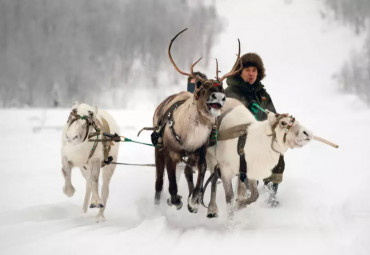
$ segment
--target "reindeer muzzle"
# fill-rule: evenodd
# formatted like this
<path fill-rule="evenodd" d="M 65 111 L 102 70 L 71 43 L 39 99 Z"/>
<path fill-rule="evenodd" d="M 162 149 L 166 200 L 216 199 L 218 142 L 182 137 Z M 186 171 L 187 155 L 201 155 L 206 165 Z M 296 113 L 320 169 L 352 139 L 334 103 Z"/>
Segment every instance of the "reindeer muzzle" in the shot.
<path fill-rule="evenodd" d="M 211 94 L 207 102 L 207 104 L 209 107 L 210 108 L 217 109 L 217 110 L 222 108 L 225 102 L 226 98 L 224 93 L 219 92 L 215 92 Z"/>
<path fill-rule="evenodd" d="M 226 97 L 224 93 L 219 92 L 215 92 L 211 94 L 207 102 L 207 105 L 211 114 L 215 117 L 218 117 L 221 113 L 221 108 L 223 107 L 226 100 Z"/>

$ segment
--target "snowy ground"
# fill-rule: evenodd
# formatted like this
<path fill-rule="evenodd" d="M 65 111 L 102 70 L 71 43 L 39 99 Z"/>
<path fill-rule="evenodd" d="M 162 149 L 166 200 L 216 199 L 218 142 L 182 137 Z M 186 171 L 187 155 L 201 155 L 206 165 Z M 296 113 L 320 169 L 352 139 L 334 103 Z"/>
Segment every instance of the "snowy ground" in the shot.
<path fill-rule="evenodd" d="M 335 90 L 335 84 L 331 77 L 353 47 L 358 47 L 349 30 L 342 29 L 319 19 L 319 4 L 315 1 L 294 1 L 289 5 L 283 5 L 285 1 L 251 1 L 247 7 L 242 1 L 218 1 L 219 10 L 224 12 L 228 25 L 213 53 L 226 66 L 232 66 L 237 36 L 242 40 L 242 51 L 256 51 L 264 58 L 268 76 L 265 83 L 279 112 L 289 112 L 318 135 L 340 144 L 339 150 L 314 141 L 302 149 L 287 152 L 284 180 L 278 194 L 282 206 L 274 209 L 264 206 L 264 195 L 254 204 L 235 215 L 234 226 L 230 227 L 226 219 L 226 209 L 222 186 L 218 189 L 219 219 L 206 219 L 206 209 L 201 208 L 197 214 L 190 214 L 185 206 L 179 211 L 163 202 L 159 208 L 153 207 L 155 168 L 118 166 L 111 182 L 111 191 L 106 212 L 107 222 L 96 224 L 94 217 L 97 212 L 91 208 L 86 215 L 81 213 L 84 190 L 84 181 L 77 169 L 73 172 L 72 180 L 76 190 L 74 197 L 68 198 L 62 194 L 63 178 L 61 172 L 60 153 L 61 127 L 66 121 L 69 110 L 36 109 L 22 110 L 0 110 L 2 142 L 0 149 L 1 174 L 0 191 L 3 206 L 0 210 L 0 254 L 168 254 L 211 253 L 220 254 L 238 252 L 261 254 L 370 254 L 370 164 L 368 160 L 370 135 L 370 110 L 353 96 L 342 95 Z M 132 103 L 132 110 L 110 110 L 119 123 L 123 135 L 136 140 L 136 132 L 143 126 L 150 126 L 154 106 L 139 107 Z M 119 162 L 154 163 L 153 148 L 127 143 L 121 145 Z M 185 179 L 180 178 L 179 193 L 185 198 L 187 194 Z M 149 132 L 140 137 L 140 141 L 149 142 Z M 242 22 L 247 15 L 250 23 L 246 24 Z M 168 197 L 167 186 L 163 194 Z"/>

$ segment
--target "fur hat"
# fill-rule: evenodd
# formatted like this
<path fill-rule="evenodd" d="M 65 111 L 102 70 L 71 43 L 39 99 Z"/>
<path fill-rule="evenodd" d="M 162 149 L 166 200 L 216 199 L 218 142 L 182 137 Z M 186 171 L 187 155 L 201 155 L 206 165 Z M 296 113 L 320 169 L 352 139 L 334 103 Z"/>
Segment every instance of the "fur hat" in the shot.
<path fill-rule="evenodd" d="M 257 80 L 260 81 L 266 76 L 265 74 L 265 70 L 263 62 L 261 58 L 258 54 L 254 53 L 246 53 L 248 54 L 244 54 L 241 58 L 243 66 L 243 68 L 253 66 L 257 68 L 258 72 Z M 241 71 L 237 74 L 235 75 L 240 76 L 241 72 Z M 240 65 L 238 64 L 237 70 L 238 69 Z"/>
<path fill-rule="evenodd" d="M 198 71 L 194 72 L 194 75 L 197 77 L 199 77 L 203 79 L 207 80 L 207 76 L 204 74 L 200 72 L 196 72 Z M 188 84 L 192 78 L 193 77 L 188 77 L 187 82 L 188 80 Z"/>

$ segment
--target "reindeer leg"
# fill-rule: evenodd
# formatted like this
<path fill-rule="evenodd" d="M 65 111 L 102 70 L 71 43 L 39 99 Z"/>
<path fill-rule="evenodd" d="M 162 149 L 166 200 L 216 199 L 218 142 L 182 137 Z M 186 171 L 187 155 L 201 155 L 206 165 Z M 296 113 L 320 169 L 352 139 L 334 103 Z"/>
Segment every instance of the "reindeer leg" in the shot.
<path fill-rule="evenodd" d="M 98 221 L 105 218 L 104 216 L 104 212 L 107 205 L 107 201 L 109 194 L 109 185 L 113 174 L 115 169 L 115 165 L 108 165 L 103 168 L 102 184 L 101 195 L 101 196 L 104 206 L 99 209 L 99 212 L 96 217 L 98 218 Z"/>
<path fill-rule="evenodd" d="M 158 148 L 155 148 L 155 156 L 156 170 L 156 174 L 155 193 L 155 198 L 154 203 L 155 205 L 159 205 L 160 204 L 161 194 L 163 187 L 164 170 L 165 166 L 165 155 L 162 149 L 160 152 Z"/>
<path fill-rule="evenodd" d="M 75 189 L 72 184 L 71 181 L 71 174 L 72 166 L 71 162 L 68 161 L 67 158 L 63 158 L 62 163 L 62 172 L 65 180 L 65 184 L 63 188 L 63 192 L 66 196 L 70 197 L 74 195 L 75 191 Z"/>
<path fill-rule="evenodd" d="M 86 213 L 88 208 L 89 203 L 91 198 L 91 186 L 89 181 L 90 177 L 90 168 L 89 170 L 82 167 L 81 166 L 80 170 L 82 174 L 86 181 L 86 188 L 84 201 L 83 206 L 83 212 Z"/>
<path fill-rule="evenodd" d="M 228 219 L 231 220 L 232 220 L 234 215 L 233 200 L 234 196 L 233 192 L 232 183 L 231 179 L 228 179 L 224 177 L 222 177 L 223 185 L 224 187 L 226 200 L 227 206 Z"/>
<path fill-rule="evenodd" d="M 193 169 L 192 167 L 196 164 L 195 159 L 191 158 L 189 158 L 186 164 L 185 171 L 184 169 L 186 179 L 187 181 L 189 193 L 189 197 L 193 192 L 194 190 L 193 175 Z"/>
<path fill-rule="evenodd" d="M 94 208 L 96 207 L 100 208 L 104 207 L 103 201 L 102 200 L 99 195 L 99 189 L 98 184 L 99 186 L 99 180 L 100 170 L 101 164 L 99 160 L 93 160 L 91 168 L 90 183 L 92 191 L 92 200 L 90 206 L 90 208 Z"/>
<path fill-rule="evenodd" d="M 212 179 L 211 193 L 211 197 L 210 202 L 208 206 L 208 208 L 207 217 L 210 218 L 218 217 L 218 208 L 216 203 L 217 187 L 217 180 L 216 177 L 213 181 Z"/>
<path fill-rule="evenodd" d="M 257 187 L 257 181 L 255 180 L 249 180 L 248 185 L 249 190 L 250 192 L 249 196 L 247 196 L 247 192 L 246 185 L 242 182 L 239 179 L 238 188 L 238 196 L 236 200 L 235 209 L 239 210 L 244 208 L 248 205 L 254 202 L 258 199 L 259 195 L 259 193 Z"/>
<path fill-rule="evenodd" d="M 167 199 L 169 200 L 167 201 L 169 205 L 175 205 L 178 210 L 181 209 L 181 208 L 183 204 L 181 200 L 181 196 L 177 195 L 178 189 L 177 190 L 176 173 L 176 162 L 169 156 L 167 157 L 166 158 L 166 166 L 169 183 L 169 192 L 171 196 L 171 199 Z"/>
<path fill-rule="evenodd" d="M 206 152 L 207 148 L 204 146 L 199 149 L 198 168 L 198 175 L 196 187 L 191 195 L 188 200 L 188 210 L 193 213 L 195 213 L 198 211 L 199 205 L 201 202 L 202 197 L 203 193 L 203 187 L 204 179 L 207 167 L 206 158 Z"/>

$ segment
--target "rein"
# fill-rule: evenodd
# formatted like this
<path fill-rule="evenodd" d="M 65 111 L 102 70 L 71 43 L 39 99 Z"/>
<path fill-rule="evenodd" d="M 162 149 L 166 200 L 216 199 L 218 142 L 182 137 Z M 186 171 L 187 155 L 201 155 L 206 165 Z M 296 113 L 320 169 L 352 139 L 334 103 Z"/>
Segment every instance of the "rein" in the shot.
<path fill-rule="evenodd" d="M 87 141 L 92 142 L 131 142 L 145 145 L 155 147 L 153 144 L 145 143 L 133 140 L 124 136 L 120 136 L 117 134 L 112 134 L 114 135 L 104 132 L 103 135 L 109 138 L 101 139 L 90 139 Z"/>

